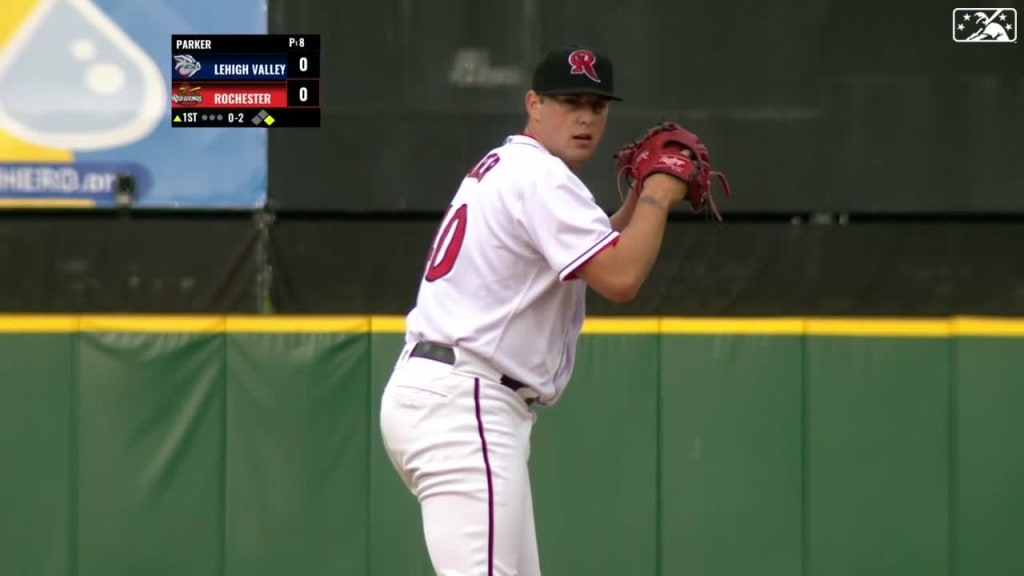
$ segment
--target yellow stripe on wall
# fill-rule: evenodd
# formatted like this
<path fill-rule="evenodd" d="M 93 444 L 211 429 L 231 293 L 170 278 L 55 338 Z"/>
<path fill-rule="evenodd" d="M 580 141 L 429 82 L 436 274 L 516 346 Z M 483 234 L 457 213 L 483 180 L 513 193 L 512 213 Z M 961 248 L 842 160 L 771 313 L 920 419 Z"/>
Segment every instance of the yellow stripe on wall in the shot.
<path fill-rule="evenodd" d="M 687 318 L 667 317 L 660 320 L 662 334 L 754 334 L 777 335 L 799 335 L 804 333 L 805 327 L 805 320 L 798 318 Z"/>
<path fill-rule="evenodd" d="M 799 318 L 783 317 L 771 318 L 593 317 L 586 320 L 583 330 L 584 334 L 765 335 L 795 335 L 869 337 L 948 337 L 953 336 L 1024 337 L 1024 317 L 965 317 L 940 319 L 904 318 Z M 405 329 L 404 316 L 380 316 L 196 315 L 0 315 L 0 333 L 132 332 L 155 333 L 355 333 L 403 334 Z"/>
<path fill-rule="evenodd" d="M 957 317 L 950 320 L 954 334 L 961 336 L 987 336 L 991 337 L 1004 336 L 1024 336 L 1024 319 L 1018 318 L 993 318 L 971 317 Z"/>
<path fill-rule="evenodd" d="M 582 332 L 592 334 L 659 334 L 660 319 L 656 317 L 633 317 L 607 318 L 595 317 L 585 319 Z"/>
<path fill-rule="evenodd" d="M 404 334 L 405 330 L 405 318 L 402 316 L 372 316 L 370 322 L 371 322 L 370 329 L 372 333 L 393 333 Z"/>
<path fill-rule="evenodd" d="M 0 315 L 0 333 L 59 333 L 74 332 L 78 330 L 79 318 L 74 316 L 28 315 Z"/>
<path fill-rule="evenodd" d="M 79 318 L 79 330 L 85 332 L 134 332 L 157 333 L 202 333 L 223 332 L 226 327 L 226 317 L 218 316 L 153 315 L 86 315 Z"/>
<path fill-rule="evenodd" d="M 873 319 L 855 318 L 829 319 L 806 319 L 804 334 L 822 336 L 862 336 L 885 337 L 949 337 L 952 333 L 950 320 L 934 319 Z"/>
<path fill-rule="evenodd" d="M 229 316 L 226 320 L 226 331 L 230 333 L 322 333 L 345 332 L 365 333 L 371 331 L 371 318 L 354 316 L 338 316 L 334 317 L 320 316 Z"/>

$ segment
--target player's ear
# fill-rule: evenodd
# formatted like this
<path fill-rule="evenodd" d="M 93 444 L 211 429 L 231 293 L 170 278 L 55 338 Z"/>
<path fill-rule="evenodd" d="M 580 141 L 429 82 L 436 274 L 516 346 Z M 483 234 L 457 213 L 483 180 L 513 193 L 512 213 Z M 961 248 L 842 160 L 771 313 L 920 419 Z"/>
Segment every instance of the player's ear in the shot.
<path fill-rule="evenodd" d="M 537 120 L 539 119 L 539 110 L 543 97 L 532 90 L 529 90 L 525 96 L 525 106 L 527 114 L 530 119 Z"/>

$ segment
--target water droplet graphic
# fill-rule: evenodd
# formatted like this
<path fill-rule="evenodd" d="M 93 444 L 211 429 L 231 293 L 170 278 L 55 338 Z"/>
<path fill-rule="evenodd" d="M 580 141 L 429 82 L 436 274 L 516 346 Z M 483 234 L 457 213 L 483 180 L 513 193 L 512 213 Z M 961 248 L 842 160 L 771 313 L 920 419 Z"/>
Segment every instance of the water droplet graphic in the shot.
<path fill-rule="evenodd" d="M 71 50 L 73 57 L 80 62 L 89 62 L 95 59 L 97 54 L 97 48 L 94 43 L 86 39 L 80 39 L 71 44 Z"/>
<path fill-rule="evenodd" d="M 166 111 L 167 89 L 159 67 L 140 47 L 90 0 L 44 0 L 15 33 L 0 56 L 0 125 L 20 139 L 41 146 L 79 150 L 95 150 L 123 146 L 143 138 L 155 128 Z"/>
<path fill-rule="evenodd" d="M 89 67 L 86 73 L 86 82 L 90 89 L 97 94 L 106 95 L 115 94 L 124 89 L 126 82 L 126 76 L 122 68 L 111 64 L 99 64 Z"/>

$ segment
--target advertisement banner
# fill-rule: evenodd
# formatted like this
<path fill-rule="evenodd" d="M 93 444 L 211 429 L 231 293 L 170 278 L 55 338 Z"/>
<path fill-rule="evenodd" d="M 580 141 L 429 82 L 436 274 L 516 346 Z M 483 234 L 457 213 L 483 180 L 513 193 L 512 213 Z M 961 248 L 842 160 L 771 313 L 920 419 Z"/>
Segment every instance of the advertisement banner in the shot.
<path fill-rule="evenodd" d="M 267 187 L 267 132 L 226 128 L 171 129 L 172 70 L 171 39 L 172 34 L 266 34 L 266 0 L 149 0 L 145 2 L 122 0 L 5 0 L 0 7 L 0 207 L 101 207 L 250 209 L 264 206 Z"/>

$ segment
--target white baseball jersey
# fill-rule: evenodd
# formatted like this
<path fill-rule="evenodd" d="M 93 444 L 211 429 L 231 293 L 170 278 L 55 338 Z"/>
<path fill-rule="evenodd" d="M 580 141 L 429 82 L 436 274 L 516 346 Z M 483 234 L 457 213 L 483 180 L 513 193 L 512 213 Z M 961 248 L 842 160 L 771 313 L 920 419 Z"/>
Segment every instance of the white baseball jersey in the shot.
<path fill-rule="evenodd" d="M 539 403 L 552 404 L 561 396 L 573 370 L 577 340 L 584 318 L 586 285 L 573 274 L 585 262 L 619 238 L 603 210 L 595 203 L 592 193 L 566 165 L 529 135 L 512 135 L 501 146 L 490 151 L 463 180 L 439 228 L 415 305 L 407 317 L 407 341 L 432 341 L 467 349 L 490 362 L 493 368 L 534 388 L 540 394 Z"/>

